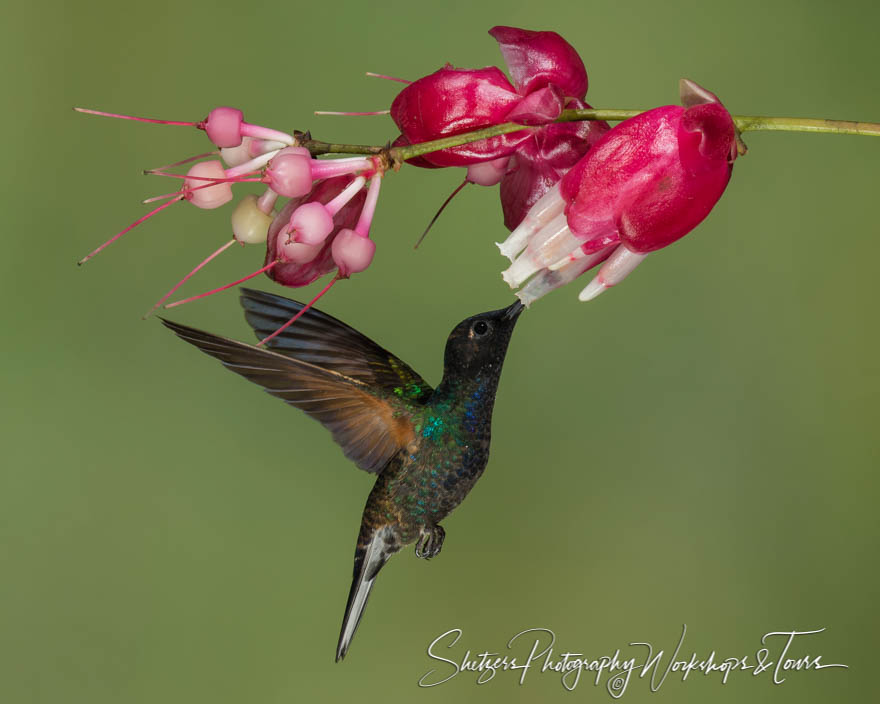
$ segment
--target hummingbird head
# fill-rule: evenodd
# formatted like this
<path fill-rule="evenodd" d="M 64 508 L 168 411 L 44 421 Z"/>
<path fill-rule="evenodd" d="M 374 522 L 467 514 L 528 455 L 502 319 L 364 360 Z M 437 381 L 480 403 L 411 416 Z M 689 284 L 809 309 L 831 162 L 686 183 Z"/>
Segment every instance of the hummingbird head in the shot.
<path fill-rule="evenodd" d="M 470 377 L 486 374 L 499 375 L 515 324 L 524 307 L 519 300 L 508 307 L 480 314 L 467 318 L 456 326 L 447 339 L 444 362 L 444 378 L 449 374 Z"/>

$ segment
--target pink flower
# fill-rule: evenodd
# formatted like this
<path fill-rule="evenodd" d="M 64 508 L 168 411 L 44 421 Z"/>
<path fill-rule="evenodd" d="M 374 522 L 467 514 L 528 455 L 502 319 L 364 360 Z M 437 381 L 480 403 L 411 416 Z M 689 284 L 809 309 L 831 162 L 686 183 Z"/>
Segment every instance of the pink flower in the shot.
<path fill-rule="evenodd" d="M 540 199 L 500 249 L 514 262 L 502 275 L 514 289 L 537 273 L 517 295 L 528 304 L 605 260 L 600 272 L 578 297 L 588 301 L 626 277 L 650 252 L 663 248 L 690 232 L 708 215 L 727 185 L 739 145 L 734 122 L 717 97 L 691 81 L 683 80 L 680 86 L 683 106 L 661 106 L 625 121 L 606 133 L 562 180 L 560 185 Z"/>
<path fill-rule="evenodd" d="M 350 176 L 338 176 L 317 183 L 308 195 L 288 202 L 280 212 L 268 230 L 265 264 L 269 265 L 280 258 L 278 263 L 266 272 L 268 277 L 285 286 L 296 287 L 305 286 L 337 268 L 332 251 L 333 243 L 342 229 L 355 229 L 367 197 L 362 188 L 344 205 L 336 212 L 331 233 L 318 245 L 301 245 L 305 247 L 315 247 L 313 254 L 305 261 L 294 261 L 284 254 L 287 240 L 291 239 L 288 230 L 291 215 L 303 205 L 315 203 L 326 205 L 335 199 L 352 184 L 354 179 Z"/>
<path fill-rule="evenodd" d="M 419 143 L 508 122 L 544 126 L 539 129 L 519 131 L 424 155 L 409 162 L 413 165 L 427 167 L 469 166 L 467 181 L 484 185 L 501 182 L 501 201 L 506 225 L 510 230 L 517 226 L 531 206 L 573 166 L 609 127 L 605 122 L 588 121 L 553 124 L 563 109 L 589 108 L 583 100 L 589 86 L 586 69 L 575 49 L 556 33 L 497 26 L 489 32 L 498 41 L 513 83 L 497 68 L 459 69 L 447 66 L 408 85 L 394 100 L 390 113 L 402 133 L 397 143 Z M 476 169 L 487 162 L 494 162 L 492 169 Z"/>
<path fill-rule="evenodd" d="M 167 301 L 182 285 L 233 244 L 268 244 L 265 266 L 255 272 L 207 292 L 165 305 L 169 308 L 217 293 L 264 273 L 285 286 L 304 286 L 337 267 L 338 274 L 317 297 L 324 294 L 335 281 L 365 270 L 372 262 L 375 246 L 368 233 L 376 205 L 383 168 L 378 159 L 369 157 L 317 160 L 289 134 L 243 121 L 242 111 L 228 106 L 213 109 L 206 119 L 197 122 L 159 120 L 78 108 L 80 112 L 148 123 L 195 127 L 205 133 L 218 148 L 222 162 L 211 158 L 219 152 L 207 152 L 146 172 L 183 181 L 181 189 L 144 202 L 166 201 L 109 239 L 84 258 L 83 263 L 144 221 L 177 202 L 186 201 L 201 209 L 216 209 L 233 200 L 233 186 L 240 183 L 261 183 L 267 186 L 263 195 L 246 194 L 238 201 L 231 215 L 232 237 L 206 257 L 170 289 L 146 315 Z M 171 172 L 172 168 L 196 161 L 185 174 Z M 281 197 L 292 198 L 276 216 L 275 207 Z M 362 192 L 369 178 L 369 192 Z M 334 244 L 341 231 L 343 237 Z"/>

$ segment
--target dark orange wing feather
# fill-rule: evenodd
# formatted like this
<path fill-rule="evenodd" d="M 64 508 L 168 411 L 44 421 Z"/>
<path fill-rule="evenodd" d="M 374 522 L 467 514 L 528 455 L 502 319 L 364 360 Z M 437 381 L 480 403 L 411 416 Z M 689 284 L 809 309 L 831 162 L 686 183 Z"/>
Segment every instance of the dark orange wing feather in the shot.
<path fill-rule="evenodd" d="M 296 322 L 270 341 L 267 346 L 278 353 L 334 371 L 407 401 L 424 404 L 433 392 L 432 387 L 406 363 L 359 332 L 337 319 L 311 307 Z M 242 288 L 240 298 L 248 322 L 259 340 L 274 332 L 304 307 L 302 303 L 264 292 Z"/>
<path fill-rule="evenodd" d="M 373 386 L 368 382 L 369 376 L 387 378 L 390 372 L 375 369 L 373 360 L 345 361 L 343 350 L 335 350 L 331 341 L 323 351 L 315 340 L 314 347 L 304 357 L 325 360 L 322 365 L 286 354 L 260 348 L 168 321 L 163 319 L 164 324 L 182 339 L 222 362 L 229 369 L 260 385 L 269 393 L 300 409 L 321 423 L 329 430 L 348 458 L 366 471 L 379 473 L 391 458 L 413 440 L 414 433 L 407 407 L 411 403 L 395 392 Z M 353 371 L 358 375 L 343 373 L 342 369 Z M 305 317 L 291 327 L 299 325 Z"/>

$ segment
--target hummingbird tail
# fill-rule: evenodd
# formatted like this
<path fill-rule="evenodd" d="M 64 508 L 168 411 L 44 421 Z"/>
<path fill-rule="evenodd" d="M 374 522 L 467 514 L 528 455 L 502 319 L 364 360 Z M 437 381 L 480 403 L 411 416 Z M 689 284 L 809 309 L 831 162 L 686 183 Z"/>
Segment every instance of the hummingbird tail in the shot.
<path fill-rule="evenodd" d="M 392 528 L 386 525 L 374 530 L 366 546 L 360 540 L 355 555 L 353 579 L 342 625 L 336 655 L 336 662 L 340 661 L 345 657 L 360 621 L 377 574 L 393 554 L 399 550 L 399 545 Z"/>

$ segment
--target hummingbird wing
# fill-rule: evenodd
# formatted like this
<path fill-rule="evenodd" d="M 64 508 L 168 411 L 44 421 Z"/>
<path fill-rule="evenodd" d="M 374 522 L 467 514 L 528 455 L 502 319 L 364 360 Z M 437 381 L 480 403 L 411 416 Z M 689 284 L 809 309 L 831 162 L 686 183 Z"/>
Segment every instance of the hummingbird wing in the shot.
<path fill-rule="evenodd" d="M 267 343 L 267 347 L 283 355 L 343 374 L 401 399 L 423 405 L 433 392 L 432 387 L 406 363 L 342 321 L 311 307 L 293 324 Z M 274 332 L 304 307 L 303 303 L 257 290 L 242 288 L 240 298 L 247 322 L 251 325 L 258 339 L 262 339 Z"/>
<path fill-rule="evenodd" d="M 379 473 L 392 457 L 414 439 L 414 431 L 408 410 L 411 404 L 393 393 L 371 386 L 366 381 L 305 361 L 162 319 L 163 324 L 179 337 L 219 360 L 229 369 L 260 385 L 269 393 L 302 410 L 327 428 L 349 459 L 368 472 Z"/>

